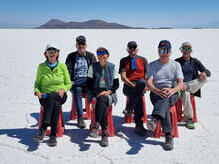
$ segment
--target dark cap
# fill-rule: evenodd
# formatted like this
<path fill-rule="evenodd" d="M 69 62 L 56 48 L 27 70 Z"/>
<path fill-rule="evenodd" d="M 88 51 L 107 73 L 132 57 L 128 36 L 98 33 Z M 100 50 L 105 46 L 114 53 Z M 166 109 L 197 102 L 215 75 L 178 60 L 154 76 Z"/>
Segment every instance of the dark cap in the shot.
<path fill-rule="evenodd" d="M 158 46 L 158 48 L 165 48 L 169 50 L 171 49 L 171 45 L 169 41 L 167 40 L 164 40 L 160 41 L 160 42 Z"/>
<path fill-rule="evenodd" d="M 127 44 L 128 49 L 136 49 L 137 47 L 137 43 L 135 41 L 132 41 L 128 42 L 128 46 Z"/>
<path fill-rule="evenodd" d="M 85 36 L 80 35 L 80 36 L 77 37 L 76 40 L 77 43 L 86 43 L 86 39 Z"/>

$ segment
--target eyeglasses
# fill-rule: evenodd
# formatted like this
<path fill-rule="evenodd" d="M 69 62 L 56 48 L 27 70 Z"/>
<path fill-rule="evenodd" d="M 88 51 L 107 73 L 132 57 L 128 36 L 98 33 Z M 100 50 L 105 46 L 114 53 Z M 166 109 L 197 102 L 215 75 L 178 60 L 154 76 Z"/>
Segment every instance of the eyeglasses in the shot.
<path fill-rule="evenodd" d="M 109 53 L 106 51 L 97 51 L 97 55 L 107 55 Z"/>
<path fill-rule="evenodd" d="M 183 47 L 183 51 L 187 51 L 191 52 L 192 50 L 192 48 L 186 48 L 188 49 L 184 48 Z"/>
<path fill-rule="evenodd" d="M 170 51 L 171 50 L 165 49 L 159 49 L 159 53 L 162 54 L 168 54 Z"/>

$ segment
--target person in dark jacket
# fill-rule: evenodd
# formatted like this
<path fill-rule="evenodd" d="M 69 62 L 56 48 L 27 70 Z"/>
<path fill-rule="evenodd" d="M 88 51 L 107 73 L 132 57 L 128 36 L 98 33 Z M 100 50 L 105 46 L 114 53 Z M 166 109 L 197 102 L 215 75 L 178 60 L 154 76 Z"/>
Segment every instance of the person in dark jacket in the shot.
<path fill-rule="evenodd" d="M 96 62 L 96 59 L 94 55 L 86 50 L 87 45 L 86 42 L 86 38 L 83 36 L 78 36 L 76 39 L 76 45 L 77 51 L 71 53 L 67 56 L 66 63 L 70 76 L 72 83 L 73 81 L 73 86 L 70 91 L 72 92 L 74 97 L 74 101 L 78 118 L 77 120 L 78 122 L 78 127 L 81 128 L 85 128 L 86 126 L 85 122 L 84 121 L 83 114 L 82 97 L 82 93 L 86 93 L 87 91 L 87 75 L 88 69 L 91 64 Z"/>
<path fill-rule="evenodd" d="M 136 134 L 140 135 L 141 136 L 145 136 L 146 134 L 146 129 L 144 128 L 142 119 L 143 113 L 143 103 L 142 98 L 146 90 L 146 76 L 148 67 L 148 63 L 146 58 L 137 54 L 138 52 L 138 46 L 136 42 L 134 41 L 130 41 L 127 45 L 127 51 L 129 54 L 128 56 L 121 59 L 120 62 L 119 72 L 121 76 L 121 78 L 124 83 L 123 91 L 124 95 L 128 97 L 129 101 L 124 111 L 122 112 L 126 115 L 130 115 L 130 114 L 134 109 L 134 118 L 136 126 L 135 129 Z"/>
<path fill-rule="evenodd" d="M 184 77 L 184 83 L 182 91 L 180 98 L 181 98 L 184 109 L 183 111 L 185 120 L 186 122 L 186 127 L 190 129 L 194 129 L 195 127 L 193 121 L 193 110 L 192 105 L 190 99 L 190 94 L 193 94 L 198 97 L 201 97 L 201 93 L 200 89 L 205 82 L 207 81 L 207 77 L 210 77 L 211 74 L 209 70 L 204 67 L 204 66 L 198 59 L 191 57 L 192 49 L 192 44 L 188 42 L 184 42 L 180 48 L 180 50 L 182 53 L 182 57 L 175 59 L 181 65 Z"/>
<path fill-rule="evenodd" d="M 101 125 L 102 133 L 102 137 L 100 143 L 100 145 L 104 147 L 108 146 L 108 134 L 107 129 L 108 123 L 107 110 L 108 106 L 112 105 L 112 103 L 116 104 L 117 102 L 117 98 L 116 91 L 119 87 L 119 79 L 117 71 L 115 68 L 115 65 L 107 61 L 109 56 L 109 53 L 107 49 L 103 47 L 101 47 L 97 49 L 97 57 L 99 62 L 92 64 L 89 68 L 88 75 L 88 79 L 89 97 L 92 97 L 96 99 L 95 114 L 95 123 L 93 128 L 91 132 L 90 131 L 90 136 L 96 138 L 98 135 L 99 128 Z"/>

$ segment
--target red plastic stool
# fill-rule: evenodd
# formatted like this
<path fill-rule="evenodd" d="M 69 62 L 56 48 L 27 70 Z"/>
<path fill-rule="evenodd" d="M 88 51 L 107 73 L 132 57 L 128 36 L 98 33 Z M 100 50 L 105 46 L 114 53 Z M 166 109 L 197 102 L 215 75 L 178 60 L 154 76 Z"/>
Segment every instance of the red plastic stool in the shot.
<path fill-rule="evenodd" d="M 174 137 L 178 137 L 178 130 L 177 121 L 177 117 L 175 105 L 172 105 L 170 108 L 170 115 L 172 127 L 173 129 L 171 135 Z M 154 131 L 153 136 L 156 138 L 160 138 L 160 136 L 164 136 L 166 135 L 162 132 L 161 128 L 161 124 L 160 119 L 157 124 L 156 130 Z"/>
<path fill-rule="evenodd" d="M 179 99 L 175 105 L 176 107 L 177 116 L 177 120 L 178 122 L 182 122 L 183 118 L 182 103 L 181 99 Z M 191 94 L 190 97 L 193 109 L 193 122 L 195 122 L 196 124 L 197 120 L 196 105 L 195 100 L 195 96 Z"/>
<path fill-rule="evenodd" d="M 147 118 L 146 109 L 145 96 L 142 97 L 143 101 L 143 114 L 142 121 L 145 123 L 147 123 Z M 133 111 L 131 116 L 125 116 L 125 123 L 130 123 L 134 121 L 133 116 L 134 118 L 134 113 Z M 126 100 L 126 106 L 128 104 L 129 100 L 128 96 Z"/>
<path fill-rule="evenodd" d="M 85 101 L 85 109 L 83 109 L 84 112 L 83 117 L 90 120 L 91 118 L 90 104 L 88 103 L 87 98 L 87 93 L 83 93 L 82 96 L 83 99 L 84 97 Z M 72 103 L 71 116 L 71 120 L 73 120 L 77 119 L 76 106 L 75 108 L 74 97 L 72 93 Z"/>
<path fill-rule="evenodd" d="M 114 131 L 113 117 L 112 112 L 112 106 L 109 106 L 107 110 L 107 112 L 108 118 L 107 116 L 108 122 L 108 135 L 111 137 L 113 137 L 115 132 Z M 91 108 L 91 113 L 92 117 L 91 118 L 90 131 L 92 130 L 95 122 L 95 107 L 96 101 L 94 100 L 92 100 L 91 105 L 92 105 Z M 102 132 L 101 128 L 99 131 L 99 134 L 103 133 Z"/>
<path fill-rule="evenodd" d="M 62 137 L 64 132 L 64 128 L 65 130 L 64 125 L 63 117 L 62 106 L 61 109 L 59 116 L 58 125 L 57 135 L 58 137 Z M 43 114 L 44 110 L 43 106 L 41 106 L 40 109 L 41 109 L 40 112 L 40 116 L 39 129 L 41 127 L 42 123 Z M 46 133 L 46 135 L 50 135 L 51 131 L 52 130 L 47 130 Z"/>

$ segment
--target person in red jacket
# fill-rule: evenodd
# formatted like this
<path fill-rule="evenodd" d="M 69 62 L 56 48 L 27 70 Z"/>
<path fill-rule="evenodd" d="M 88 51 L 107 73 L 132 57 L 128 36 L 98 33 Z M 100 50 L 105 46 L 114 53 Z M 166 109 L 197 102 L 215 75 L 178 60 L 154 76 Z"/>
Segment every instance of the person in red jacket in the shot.
<path fill-rule="evenodd" d="M 128 56 L 121 59 L 120 62 L 119 72 L 121 76 L 122 81 L 124 82 L 123 93 L 129 98 L 129 102 L 126 107 L 126 108 L 123 112 L 123 113 L 129 115 L 133 109 L 134 111 L 134 119 L 136 124 L 135 131 L 138 135 L 142 136 L 146 135 L 146 129 L 144 128 L 142 119 L 143 113 L 143 104 L 142 97 L 144 93 L 146 86 L 146 76 L 148 64 L 147 59 L 143 57 L 138 55 L 138 46 L 136 42 L 134 41 L 130 41 L 127 46 L 127 51 L 129 54 Z"/>

